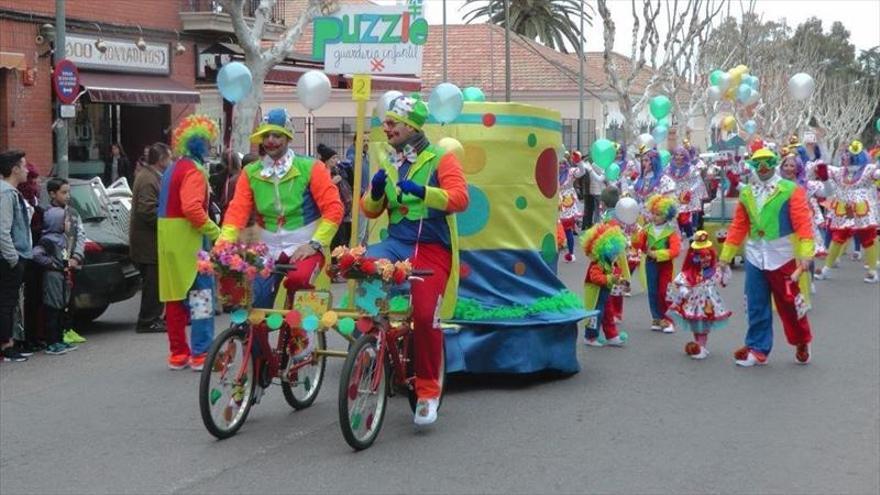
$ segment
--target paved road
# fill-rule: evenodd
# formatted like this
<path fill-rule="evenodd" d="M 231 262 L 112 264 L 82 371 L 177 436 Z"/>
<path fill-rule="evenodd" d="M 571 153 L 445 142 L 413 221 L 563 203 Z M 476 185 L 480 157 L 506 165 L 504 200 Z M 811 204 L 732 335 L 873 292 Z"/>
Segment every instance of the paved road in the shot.
<path fill-rule="evenodd" d="M 880 288 L 862 283 L 860 266 L 845 261 L 835 280 L 821 283 L 813 317 L 815 362 L 806 367 L 793 365 L 793 352 L 779 332 L 769 367 L 737 370 L 729 354 L 743 339 L 742 271 L 735 272 L 733 285 L 723 292 L 736 314 L 729 328 L 711 337 L 712 355 L 706 362 L 693 362 L 681 353 L 687 334 L 663 335 L 645 330 L 649 320 L 644 294 L 626 300 L 626 325 L 632 340 L 626 349 L 578 349 L 583 372 L 569 378 L 453 378 L 439 423 L 429 431 L 415 432 L 405 398 L 392 401 L 378 442 L 368 451 L 354 454 L 343 441 L 336 419 L 336 391 L 341 360 L 331 360 L 323 391 L 311 409 L 293 413 L 276 387 L 255 408 L 237 437 L 218 443 L 202 426 L 197 405 L 198 374 L 165 369 L 165 335 L 136 335 L 132 330 L 137 305 L 133 302 L 115 306 L 86 333 L 90 342 L 68 357 L 38 356 L 27 363 L 0 367 L 0 493 L 212 493 L 574 493 L 880 493 Z M 565 281 L 578 293 L 584 265 L 562 265 Z"/>

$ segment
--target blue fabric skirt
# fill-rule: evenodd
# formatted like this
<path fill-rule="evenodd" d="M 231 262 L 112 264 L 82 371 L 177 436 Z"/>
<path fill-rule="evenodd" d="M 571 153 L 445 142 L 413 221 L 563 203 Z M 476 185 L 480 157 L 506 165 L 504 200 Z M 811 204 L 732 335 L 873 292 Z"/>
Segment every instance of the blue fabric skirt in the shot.
<path fill-rule="evenodd" d="M 481 374 L 488 373 L 507 373 L 520 374 L 544 371 L 553 371 L 569 374 L 577 373 L 580 369 L 576 354 L 578 329 L 576 322 L 534 327 L 502 328 L 495 326 L 466 325 L 456 330 L 445 330 L 446 362 L 446 372 L 451 373 L 461 372 Z"/>

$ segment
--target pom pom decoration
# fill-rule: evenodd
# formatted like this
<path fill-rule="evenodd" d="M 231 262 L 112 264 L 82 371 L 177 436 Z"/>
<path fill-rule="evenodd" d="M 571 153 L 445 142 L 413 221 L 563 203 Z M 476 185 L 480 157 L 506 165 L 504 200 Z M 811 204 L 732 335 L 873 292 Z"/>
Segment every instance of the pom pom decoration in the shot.
<path fill-rule="evenodd" d="M 317 316 L 313 315 L 309 315 L 302 319 L 302 328 L 306 331 L 311 333 L 318 329 L 319 325 L 319 320 Z"/>
<path fill-rule="evenodd" d="M 339 332 L 343 335 L 348 336 L 352 334 L 355 328 L 355 322 L 351 317 L 346 317 L 339 320 L 338 327 Z"/>
<path fill-rule="evenodd" d="M 269 328 L 273 330 L 279 329 L 282 325 L 284 320 L 282 316 L 277 313 L 273 313 L 266 318 L 266 323 Z"/>
<path fill-rule="evenodd" d="M 183 119 L 173 132 L 172 137 L 172 148 L 175 154 L 196 159 L 197 161 L 202 162 L 209 149 L 211 144 L 217 139 L 219 132 L 216 123 L 208 117 L 204 115 L 190 115 Z"/>
<path fill-rule="evenodd" d="M 700 353 L 700 346 L 698 343 L 694 342 L 688 342 L 685 347 L 685 353 L 692 356 Z"/>
<path fill-rule="evenodd" d="M 322 327 L 327 328 L 333 327 L 337 324 L 338 320 L 338 314 L 334 311 L 327 311 L 321 318 L 320 322 Z"/>
<path fill-rule="evenodd" d="M 302 321 L 302 317 L 300 312 L 296 310 L 291 310 L 285 315 L 284 319 L 288 326 L 292 328 L 296 328 L 300 327 Z"/>
<path fill-rule="evenodd" d="M 675 200 L 670 196 L 656 194 L 649 197 L 645 204 L 645 209 L 653 215 L 661 215 L 667 222 L 673 220 L 677 215 L 677 208 Z"/>

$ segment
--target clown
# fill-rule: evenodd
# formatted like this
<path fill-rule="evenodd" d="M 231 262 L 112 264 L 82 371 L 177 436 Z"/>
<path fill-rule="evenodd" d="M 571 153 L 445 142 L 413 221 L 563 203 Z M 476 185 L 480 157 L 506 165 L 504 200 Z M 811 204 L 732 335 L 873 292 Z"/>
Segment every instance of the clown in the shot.
<path fill-rule="evenodd" d="M 649 304 L 652 319 L 651 330 L 672 334 L 675 330 L 673 322 L 667 315 L 668 308 L 667 289 L 673 278 L 673 262 L 680 252 L 681 239 L 677 226 L 672 223 L 677 215 L 676 201 L 671 197 L 657 194 L 650 197 L 645 204 L 651 223 L 647 224 L 643 230 L 637 233 L 633 241 L 633 246 L 646 254 L 645 266 Z"/>
<path fill-rule="evenodd" d="M 707 343 L 709 333 L 725 326 L 731 314 L 726 308 L 718 287 L 728 285 L 730 278 L 730 269 L 718 269 L 715 250 L 706 231 L 697 231 L 686 255 L 680 272 L 673 281 L 673 285 L 669 290 L 671 306 L 668 314 L 683 328 L 692 332 L 695 340 L 686 344 L 685 351 L 691 358 L 698 360 L 705 359 L 709 354 Z"/>
<path fill-rule="evenodd" d="M 616 186 L 621 192 L 632 188 L 632 184 L 638 179 L 640 166 L 635 161 L 628 159 L 627 155 L 626 148 L 619 143 L 615 143 L 616 153 L 615 162 L 618 166 L 621 173 L 617 182 L 606 184 Z"/>
<path fill-rule="evenodd" d="M 166 322 L 170 351 L 168 366 L 177 371 L 188 366 L 195 371 L 201 370 L 213 337 L 213 277 L 197 273 L 197 256 L 200 250 L 209 248 L 211 242 L 218 238 L 221 229 L 208 217 L 208 192 L 207 173 L 204 167 L 204 158 L 218 134 L 216 124 L 205 116 L 191 115 L 183 120 L 173 133 L 173 150 L 180 158 L 165 170 L 161 179 L 158 213 L 158 255 L 159 299 L 165 303 Z M 191 323 L 191 348 L 187 343 L 185 329 L 188 319 Z"/>
<path fill-rule="evenodd" d="M 880 218 L 875 182 L 880 178 L 880 167 L 875 163 L 870 163 L 868 155 L 864 150 L 861 142 L 856 140 L 852 142 L 841 158 L 841 166 L 837 167 L 828 166 L 820 163 L 815 166 L 816 176 L 823 182 L 831 181 L 835 187 L 829 199 L 827 215 L 830 219 L 829 225 L 832 240 L 825 266 L 815 276 L 819 279 L 827 279 L 830 274 L 830 268 L 841 254 L 845 244 L 852 236 L 857 239 L 864 251 L 867 270 L 863 280 L 867 283 L 878 283 L 877 265 L 878 259 L 877 231 Z"/>
<path fill-rule="evenodd" d="M 587 171 L 579 153 L 575 152 L 571 166 L 567 161 L 559 162 L 559 188 L 560 192 L 559 217 L 565 235 L 567 252 L 564 257 L 566 263 L 575 262 L 574 249 L 574 234 L 577 219 L 581 217 L 582 213 L 580 204 L 574 184 L 575 180 L 583 176 Z"/>
<path fill-rule="evenodd" d="M 749 326 L 744 347 L 735 352 L 736 365 L 747 367 L 766 364 L 773 343 L 770 295 L 772 294 L 789 343 L 796 346 L 795 360 L 802 365 L 810 362 L 810 343 L 812 339 L 809 322 L 806 316 L 807 306 L 798 286 L 799 275 L 807 269 L 814 252 L 812 222 L 806 191 L 790 181 L 783 179 L 776 173 L 778 155 L 767 149 L 760 149 L 753 153 L 748 165 L 755 171 L 755 177 L 750 184 L 743 187 L 720 257 L 722 268 L 726 267 L 745 241 L 745 287 Z"/>
<path fill-rule="evenodd" d="M 795 148 L 789 147 L 783 148 L 783 158 L 778 171 L 779 175 L 784 179 L 794 182 L 806 191 L 810 208 L 815 248 L 814 257 L 821 258 L 827 254 L 824 247 L 824 236 L 821 230 L 826 221 L 818 202 L 825 199 L 825 188 L 821 181 L 808 180 L 806 169 L 800 151 L 804 149 L 796 144 Z"/>
<path fill-rule="evenodd" d="M 586 310 L 598 310 L 598 315 L 588 318 L 585 327 L 585 345 L 599 347 L 604 345 L 621 346 L 628 340 L 626 332 L 618 332 L 615 321 L 615 313 L 609 300 L 612 288 L 620 282 L 629 280 L 629 271 L 626 267 L 626 257 L 627 239 L 620 227 L 613 223 L 609 222 L 595 225 L 586 232 L 581 240 L 585 253 L 591 260 L 585 277 L 584 294 L 584 302 Z M 600 327 L 604 334 L 606 341 L 599 340 Z"/>
<path fill-rule="evenodd" d="M 672 162 L 665 172 L 673 181 L 676 195 L 679 203 L 678 224 L 681 231 L 687 238 L 691 238 L 694 231 L 694 225 L 699 225 L 702 212 L 702 203 L 708 196 L 700 171 L 693 161 L 692 155 L 683 147 L 678 147 L 673 150 Z"/>
<path fill-rule="evenodd" d="M 663 168 L 659 154 L 657 150 L 653 148 L 648 148 L 642 144 L 639 150 L 638 157 L 641 167 L 638 177 L 631 185 L 628 189 L 624 190 L 625 195 L 632 197 L 643 207 L 643 212 L 648 216 L 647 211 L 644 207 L 649 197 L 653 195 L 673 195 L 676 190 L 675 182 L 670 177 L 663 173 Z"/>
<path fill-rule="evenodd" d="M 457 228 L 454 213 L 464 211 L 469 203 L 467 184 L 456 156 L 430 144 L 422 129 L 428 117 L 428 107 L 417 94 L 395 98 L 385 116 L 383 129 L 394 152 L 379 164 L 379 169 L 372 178 L 370 187 L 361 200 L 362 209 L 368 218 L 377 218 L 387 210 L 389 222 L 387 239 L 368 247 L 367 256 L 396 260 L 410 259 L 415 269 L 430 270 L 433 275 L 411 282 L 411 297 L 414 338 L 415 391 L 418 398 L 414 419 L 416 425 L 427 425 L 436 421 L 440 395 L 439 374 L 443 345 L 443 337 L 438 318 L 450 318 L 455 307 L 459 273 Z"/>
<path fill-rule="evenodd" d="M 337 187 L 333 184 L 329 170 L 322 162 L 311 157 L 296 155 L 289 146 L 293 136 L 292 122 L 285 109 L 278 108 L 269 111 L 250 139 L 252 144 L 261 144 L 267 153 L 262 159 L 245 165 L 236 185 L 234 196 L 225 214 L 221 241 L 235 241 L 251 216 L 255 213 L 260 239 L 269 247 L 269 256 L 283 264 L 294 263 L 297 268 L 285 277 L 285 286 L 291 295 L 296 290 L 313 288 L 313 280 L 324 263 L 324 256 L 344 216 L 344 210 Z M 267 278 L 258 278 L 254 285 L 254 307 L 269 308 L 273 306 L 280 276 L 273 275 Z"/>

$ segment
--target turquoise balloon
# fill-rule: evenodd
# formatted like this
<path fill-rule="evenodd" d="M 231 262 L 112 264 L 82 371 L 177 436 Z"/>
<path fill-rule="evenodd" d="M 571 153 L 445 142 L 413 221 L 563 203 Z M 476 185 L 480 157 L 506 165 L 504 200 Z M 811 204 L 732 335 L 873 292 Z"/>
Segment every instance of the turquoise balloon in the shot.
<path fill-rule="evenodd" d="M 737 99 L 742 103 L 746 102 L 749 98 L 751 94 L 752 90 L 751 86 L 746 83 L 741 83 L 737 90 Z"/>
<path fill-rule="evenodd" d="M 665 125 L 656 125 L 652 131 L 652 135 L 657 143 L 663 142 L 667 139 L 668 135 L 668 127 Z"/>
<path fill-rule="evenodd" d="M 650 111 L 653 117 L 658 120 L 667 116 L 671 109 L 672 104 L 669 98 L 664 95 L 658 95 L 651 99 L 649 106 L 650 107 Z"/>
<path fill-rule="evenodd" d="M 305 331 L 309 332 L 313 332 L 318 329 L 319 324 L 319 320 L 317 316 L 313 315 L 309 315 L 302 320 L 302 326 Z"/>
<path fill-rule="evenodd" d="M 724 71 L 717 69 L 713 71 L 712 71 L 709 77 L 710 84 L 714 86 L 717 86 L 720 79 L 724 73 Z"/>
<path fill-rule="evenodd" d="M 228 63 L 222 67 L 217 76 L 216 81 L 218 89 L 223 98 L 233 103 L 237 103 L 241 100 L 251 91 L 253 80 L 251 72 L 247 66 L 239 62 Z"/>
<path fill-rule="evenodd" d="M 668 150 L 664 149 L 663 149 L 659 151 L 659 154 L 662 166 L 666 167 L 669 162 L 671 158 L 671 154 Z"/>
<path fill-rule="evenodd" d="M 463 90 L 463 97 L 464 101 L 469 102 L 485 102 L 486 100 L 485 96 L 483 92 L 480 88 L 474 87 L 468 87 Z"/>
<path fill-rule="evenodd" d="M 670 120 L 668 116 L 662 118 L 658 120 L 657 125 L 660 126 L 665 126 L 668 128 L 670 124 Z"/>
<path fill-rule="evenodd" d="M 605 176 L 607 181 L 615 181 L 619 179 L 620 173 L 620 166 L 616 163 L 611 163 L 605 170 Z"/>
<path fill-rule="evenodd" d="M 616 155 L 616 150 L 613 142 L 606 139 L 600 139 L 593 142 L 590 149 L 590 154 L 592 161 L 600 167 L 604 169 L 610 165 L 613 162 Z"/>
<path fill-rule="evenodd" d="M 434 119 L 443 124 L 453 122 L 461 113 L 463 106 L 463 95 L 460 89 L 452 83 L 440 83 L 432 92 L 429 99 L 429 110 Z"/>
<path fill-rule="evenodd" d="M 757 123 L 753 120 L 749 120 L 744 123 L 743 127 L 746 132 L 750 135 L 754 134 L 757 130 Z"/>
<path fill-rule="evenodd" d="M 875 127 L 878 132 L 880 132 L 880 118 L 878 118 L 875 124 Z"/>
<path fill-rule="evenodd" d="M 236 309 L 231 315 L 231 322 L 236 325 L 244 323 L 247 319 L 248 314 L 247 310 L 243 309 Z"/>

